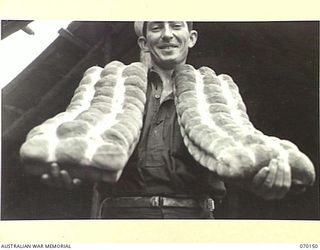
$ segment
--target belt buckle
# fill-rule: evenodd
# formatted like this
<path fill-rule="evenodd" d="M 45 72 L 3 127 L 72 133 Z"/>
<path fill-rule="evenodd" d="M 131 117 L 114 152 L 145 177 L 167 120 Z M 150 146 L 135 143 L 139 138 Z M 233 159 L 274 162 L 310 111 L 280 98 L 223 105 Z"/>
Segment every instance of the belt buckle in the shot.
<path fill-rule="evenodd" d="M 159 196 L 152 196 L 150 202 L 152 207 L 162 207 L 163 203 L 163 198 Z"/>
<path fill-rule="evenodd" d="M 213 212 L 215 210 L 215 206 L 214 201 L 212 198 L 206 198 L 204 204 L 206 210 L 207 208 L 207 211 Z"/>

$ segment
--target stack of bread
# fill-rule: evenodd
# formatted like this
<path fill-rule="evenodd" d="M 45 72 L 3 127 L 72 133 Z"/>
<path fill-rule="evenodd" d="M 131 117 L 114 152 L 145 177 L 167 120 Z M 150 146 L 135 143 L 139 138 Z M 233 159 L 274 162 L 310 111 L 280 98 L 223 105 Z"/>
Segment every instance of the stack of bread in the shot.
<path fill-rule="evenodd" d="M 59 114 L 31 130 L 20 150 L 20 155 L 28 172 L 38 175 L 47 171 L 46 167 L 55 162 L 68 170 L 74 176 L 81 178 L 90 178 L 96 181 L 103 177 L 104 181 L 113 182 L 118 180 L 125 165 L 139 140 L 146 98 L 147 80 L 147 69 L 143 64 L 138 62 L 127 65 L 114 60 L 103 68 L 96 66 L 89 68 L 85 73 L 66 111 Z"/>
<path fill-rule="evenodd" d="M 238 179 L 251 178 L 263 167 L 269 166 L 271 161 L 275 161 L 291 168 L 292 178 L 292 183 L 296 185 L 312 185 L 315 180 L 314 166 L 307 156 L 300 151 L 294 144 L 288 141 L 265 135 L 254 127 L 250 121 L 246 112 L 246 108 L 241 97 L 237 86 L 233 81 L 231 77 L 227 75 L 216 75 L 214 71 L 207 67 L 202 67 L 197 70 L 192 65 L 183 65 L 176 68 L 174 80 L 175 97 L 178 119 L 185 144 L 192 156 L 204 166 L 226 179 Z"/>

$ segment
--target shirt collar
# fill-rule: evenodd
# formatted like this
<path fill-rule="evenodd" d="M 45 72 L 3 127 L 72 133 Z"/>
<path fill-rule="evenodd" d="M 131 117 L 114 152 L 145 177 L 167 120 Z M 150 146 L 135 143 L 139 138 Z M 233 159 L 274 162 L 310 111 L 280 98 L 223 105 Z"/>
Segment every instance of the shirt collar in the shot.
<path fill-rule="evenodd" d="M 155 88 L 156 86 L 156 88 L 160 86 L 162 89 L 162 83 L 163 85 L 160 75 L 154 70 L 155 69 L 151 67 L 148 72 L 148 80 L 149 84 L 152 84 Z M 174 99 L 174 96 L 172 91 L 165 99 L 164 101 L 170 99 Z"/>
<path fill-rule="evenodd" d="M 150 68 L 148 72 L 148 80 L 153 83 L 161 83 L 162 86 L 162 81 L 160 75 L 152 68 Z"/>

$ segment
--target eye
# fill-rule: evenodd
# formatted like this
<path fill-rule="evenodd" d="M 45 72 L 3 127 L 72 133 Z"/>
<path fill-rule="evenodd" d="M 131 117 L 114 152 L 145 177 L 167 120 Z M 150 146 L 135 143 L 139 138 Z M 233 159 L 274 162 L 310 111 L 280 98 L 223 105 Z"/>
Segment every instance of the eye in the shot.
<path fill-rule="evenodd" d="M 151 23 L 150 26 L 150 31 L 155 32 L 157 32 L 161 30 L 163 25 L 160 23 L 154 22 L 156 23 Z"/>
<path fill-rule="evenodd" d="M 173 29 L 181 29 L 183 25 L 180 23 L 173 23 L 172 25 Z"/>
<path fill-rule="evenodd" d="M 154 26 L 152 26 L 151 30 L 154 31 L 159 31 L 160 30 L 160 26 L 156 25 Z"/>

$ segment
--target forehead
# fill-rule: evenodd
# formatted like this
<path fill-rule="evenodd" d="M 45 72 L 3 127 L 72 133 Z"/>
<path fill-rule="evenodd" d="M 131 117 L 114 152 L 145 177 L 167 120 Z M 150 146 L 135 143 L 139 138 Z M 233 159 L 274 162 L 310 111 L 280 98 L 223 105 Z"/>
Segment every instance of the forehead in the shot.
<path fill-rule="evenodd" d="M 149 21 L 145 23 L 146 27 L 149 28 L 147 27 L 152 27 L 154 25 L 164 25 L 165 23 L 172 24 L 170 25 L 175 24 L 180 24 L 185 26 L 186 28 L 187 26 L 187 22 L 185 21 Z"/>

